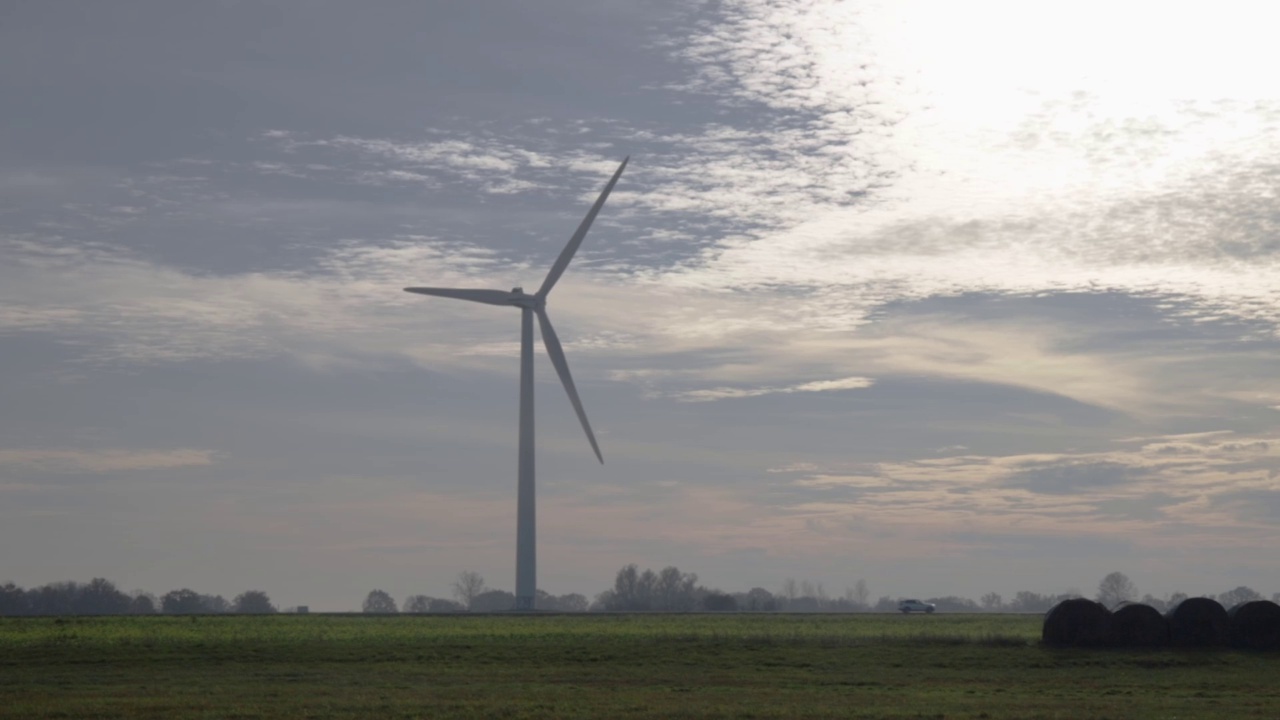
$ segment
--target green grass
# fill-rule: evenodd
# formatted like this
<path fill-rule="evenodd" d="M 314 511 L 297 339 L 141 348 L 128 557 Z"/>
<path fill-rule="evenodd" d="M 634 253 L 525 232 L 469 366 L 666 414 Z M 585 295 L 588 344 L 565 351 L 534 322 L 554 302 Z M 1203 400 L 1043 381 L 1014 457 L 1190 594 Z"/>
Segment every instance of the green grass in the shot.
<path fill-rule="evenodd" d="M 0 718 L 524 718 L 529 717 L 956 718 L 1280 718 L 1280 656 L 1229 652 L 1054 651 L 1038 647 L 1040 617 L 975 615 L 897 616 L 722 615 L 406 616 L 372 616 L 0 618 Z"/>

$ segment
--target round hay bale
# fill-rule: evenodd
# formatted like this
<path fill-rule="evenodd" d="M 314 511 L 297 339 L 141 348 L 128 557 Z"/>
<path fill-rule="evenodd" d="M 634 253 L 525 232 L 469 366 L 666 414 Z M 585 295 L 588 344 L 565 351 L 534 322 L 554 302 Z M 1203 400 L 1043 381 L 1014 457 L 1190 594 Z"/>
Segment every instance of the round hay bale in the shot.
<path fill-rule="evenodd" d="M 1170 641 L 1169 625 L 1163 615 L 1153 607 L 1138 603 L 1124 603 L 1113 612 L 1111 618 L 1111 643 L 1120 647 L 1158 647 L 1167 645 Z"/>
<path fill-rule="evenodd" d="M 1280 650 L 1280 604 L 1267 600 L 1258 600 L 1237 604 L 1228 611 L 1231 644 L 1236 647 L 1257 650 Z"/>
<path fill-rule="evenodd" d="M 1048 611 L 1045 616 L 1042 629 L 1043 644 L 1060 647 L 1074 646 L 1078 647 L 1099 646 L 1106 644 L 1109 638 L 1111 614 L 1103 604 L 1083 598 L 1074 598 L 1061 601 Z"/>
<path fill-rule="evenodd" d="M 1165 616 L 1169 626 L 1172 645 L 1183 647 L 1203 647 L 1222 646 L 1228 644 L 1230 623 L 1226 610 L 1215 600 L 1210 598 L 1196 597 L 1184 600 L 1167 612 Z"/>

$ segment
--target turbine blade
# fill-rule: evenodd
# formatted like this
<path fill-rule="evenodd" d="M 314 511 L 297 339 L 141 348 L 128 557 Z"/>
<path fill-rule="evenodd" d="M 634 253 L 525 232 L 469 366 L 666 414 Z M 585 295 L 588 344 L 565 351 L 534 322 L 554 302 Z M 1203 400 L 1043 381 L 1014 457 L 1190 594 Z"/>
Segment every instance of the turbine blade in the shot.
<path fill-rule="evenodd" d="M 544 299 L 568 266 L 571 259 L 585 237 L 593 222 L 621 175 L 629 160 L 628 155 L 623 161 L 577 229 L 550 270 L 536 296 Z"/>
<path fill-rule="evenodd" d="M 602 465 L 603 458 L 587 418 L 574 384 L 559 340 L 544 309 L 538 308 L 536 312 L 539 322 L 543 341 L 549 356 L 561 380 L 594 452 Z"/>
<path fill-rule="evenodd" d="M 463 289 L 420 287 L 403 288 L 407 292 L 458 299 L 497 305 L 511 305 L 512 293 L 508 291 L 479 289 Z"/>

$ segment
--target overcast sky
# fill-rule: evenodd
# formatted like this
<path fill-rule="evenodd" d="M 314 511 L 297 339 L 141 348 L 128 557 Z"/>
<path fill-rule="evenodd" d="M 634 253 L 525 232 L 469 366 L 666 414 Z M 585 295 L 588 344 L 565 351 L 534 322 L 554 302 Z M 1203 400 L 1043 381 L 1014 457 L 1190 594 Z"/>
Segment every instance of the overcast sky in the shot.
<path fill-rule="evenodd" d="M 1280 322 L 1280 101 L 1275 90 L 1280 12 L 1258 3 L 557 0 L 176 3 L 0 2 L 0 497 L 0 577 L 25 586 L 105 575 L 127 590 L 267 591 L 278 604 L 354 610 L 370 589 L 444 596 L 459 570 L 480 571 L 492 587 L 513 590 L 519 314 L 503 308 L 404 294 L 404 285 L 535 288 L 622 156 L 632 162 L 548 304 L 607 464 L 598 465 L 544 354 L 537 356 L 539 586 L 556 594 L 605 590 L 620 565 L 677 566 L 729 591 L 808 578 L 835 594 L 864 577 L 873 596 L 1093 591 L 1105 573 L 1123 570 L 1144 593 L 1280 592 L 1280 389 L 1276 363 Z"/>

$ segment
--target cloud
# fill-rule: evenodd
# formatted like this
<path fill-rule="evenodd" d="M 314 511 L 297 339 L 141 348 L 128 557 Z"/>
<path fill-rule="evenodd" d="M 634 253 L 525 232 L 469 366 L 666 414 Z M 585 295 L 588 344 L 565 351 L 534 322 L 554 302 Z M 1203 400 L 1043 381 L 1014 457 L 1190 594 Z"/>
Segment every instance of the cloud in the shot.
<path fill-rule="evenodd" d="M 1277 271 L 1273 202 L 1280 176 L 1267 158 L 1280 146 L 1280 106 L 1268 100 L 1260 75 L 1239 73 L 1229 59 L 1244 51 L 1202 27 L 1200 14 L 1173 13 L 1161 19 L 1221 48 L 1205 63 L 1240 81 L 1228 89 L 1203 81 L 1218 74 L 1190 61 L 1183 48 L 1149 36 L 1149 12 L 1121 13 L 1117 27 L 1143 28 L 1119 46 L 1102 43 L 1103 53 L 1082 63 L 1046 49 L 1062 36 L 1044 37 L 1045 15 L 1073 25 L 1051 8 L 992 2 L 990 12 L 916 12 L 899 5 L 875 7 L 814 1 L 729 3 L 694 27 L 676 54 L 693 67 L 694 80 L 683 87 L 788 117 L 827 152 L 850 153 L 856 164 L 889 170 L 874 187 L 823 170 L 788 156 L 773 192 L 753 187 L 752 225 L 669 274 L 667 280 L 705 287 L 804 287 L 843 296 L 822 315 L 846 318 L 889 301 L 969 292 L 1022 293 L 1115 290 L 1133 294 L 1165 293 L 1189 300 L 1191 314 L 1259 319 L 1275 329 L 1280 298 L 1269 280 Z M 851 202 L 806 191 L 814 187 L 867 193 Z M 748 173 L 730 171 L 714 176 L 726 190 Z M 1079 37 L 1110 36 L 1115 28 L 1078 27 Z M 748 150 L 729 149 L 737 164 L 752 167 Z M 1237 18 L 1214 18 L 1212 27 L 1239 27 Z M 704 163 L 696 156 L 676 177 Z M 1135 52 L 1161 61 L 1135 63 Z M 961 39 L 964 51 L 943 52 Z"/>
<path fill-rule="evenodd" d="M 59 473 L 111 473 L 135 470 L 163 469 L 209 465 L 213 463 L 213 452 L 206 450 L 186 449 L 164 450 L 144 450 L 110 449 L 89 450 L 36 448 L 0 449 L 0 466 L 31 471 Z"/>
<path fill-rule="evenodd" d="M 734 398 L 755 397 L 773 394 L 783 394 L 860 389 L 870 387 L 874 381 L 868 378 L 858 377 L 850 377 L 836 380 L 815 381 L 784 387 L 768 387 L 742 388 L 722 387 L 700 390 L 694 390 L 677 393 L 674 397 L 691 402 L 706 402 Z"/>
<path fill-rule="evenodd" d="M 1047 463 L 1037 467 L 1033 466 L 1008 475 L 1004 481 L 1007 486 L 1027 489 L 1038 493 L 1061 494 L 1074 494 L 1125 485 L 1141 475 L 1147 474 L 1145 470 L 1133 468 L 1123 463 L 1102 461 L 1078 463 Z"/>
<path fill-rule="evenodd" d="M 975 455 L 863 464 L 852 473 L 826 468 L 785 481 L 798 490 L 792 508 L 848 521 L 903 522 L 933 536 L 964 530 L 999 535 L 1023 533 L 1110 536 L 1132 531 L 1136 542 L 1189 542 L 1188 536 L 1237 536 L 1237 542 L 1259 546 L 1272 542 L 1273 534 L 1259 514 L 1248 511 L 1242 497 L 1269 497 L 1280 490 L 1280 452 L 1275 451 L 1275 438 L 1212 432 L 1179 436 L 1180 452 L 1170 453 L 1166 438 L 1132 439 L 1125 448 L 1101 452 L 1060 452 L 1039 454 Z"/>
<path fill-rule="evenodd" d="M 1147 413 L 1233 402 L 1275 404 L 1280 388 L 1271 388 L 1260 369 L 1278 320 L 1276 220 L 1270 209 L 1280 176 L 1262 158 L 1279 136 L 1270 104 L 1200 97 L 1168 107 L 1169 97 L 1144 97 L 1160 112 L 1148 117 L 1116 100 L 1115 87 L 1073 88 L 1080 77 L 1055 66 L 1053 92 L 1033 97 L 1018 89 L 1017 67 L 978 79 L 955 78 L 947 62 L 989 62 L 1018 40 L 953 12 L 946 16 L 993 43 L 980 59 L 949 60 L 929 47 L 904 54 L 914 38 L 941 32 L 932 19 L 898 16 L 895 10 L 815 0 L 723 4 L 667 41 L 692 76 L 680 89 L 723 104 L 714 122 L 640 125 L 617 120 L 442 123 L 413 138 L 324 134 L 276 128 L 258 138 L 262 158 L 239 166 L 200 159 L 199 190 L 176 190 L 160 170 L 130 187 L 157 205 L 217 197 L 220 172 L 266 173 L 283 182 L 374 184 L 446 193 L 506 194 L 522 213 L 541 198 L 591 199 L 626 147 L 636 154 L 605 215 L 619 243 L 578 260 L 553 312 L 578 363 L 607 358 L 613 380 L 639 384 L 652 397 L 706 400 L 853 388 L 806 386 L 795 378 L 939 377 L 1018 387 L 1124 413 Z M 493 276 L 540 272 L 523 258 L 383 225 L 290 267 L 218 274 L 199 272 L 66 234 L 5 240 L 0 331 L 61 334 L 94 362 L 142 363 L 286 356 L 317 368 L 354 367 L 407 360 L 433 366 L 506 372 L 513 347 L 502 314 L 454 303 L 445 310 L 396 292 L 429 276 L 434 284 L 501 286 Z M 240 218 L 347 216 L 350 203 L 223 197 L 217 209 Z M 1257 368 L 1201 384 L 1207 362 L 1221 348 L 1194 344 L 1198 326 L 1225 329 L 1238 344 L 1225 362 L 1240 367 L 1253 352 Z M 1154 313 L 1133 323 L 1118 314 L 1092 318 L 1085 296 L 1131 298 Z M 969 297 L 1012 300 L 1023 310 L 992 319 L 993 304 L 949 311 L 927 302 L 941 297 L 958 306 Z M 970 108 L 940 76 L 1006 101 Z M 1136 340 L 1147 321 L 1165 325 L 1173 346 Z M 1026 12 L 1007 7 L 1009 17 L 1030 23 Z M 645 314 L 633 312 L 638 294 L 645 296 Z M 1028 63 L 1059 62 L 1034 52 Z"/>

